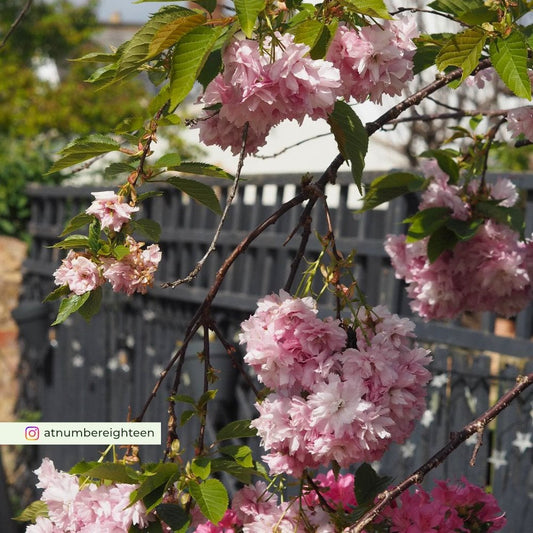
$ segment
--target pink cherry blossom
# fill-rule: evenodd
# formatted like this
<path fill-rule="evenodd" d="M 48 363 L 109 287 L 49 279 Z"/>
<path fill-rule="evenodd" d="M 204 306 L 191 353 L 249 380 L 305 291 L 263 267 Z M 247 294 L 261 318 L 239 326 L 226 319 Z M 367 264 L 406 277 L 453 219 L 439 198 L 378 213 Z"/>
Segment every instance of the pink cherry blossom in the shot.
<path fill-rule="evenodd" d="M 138 211 L 140 208 L 132 206 L 125 202 L 123 197 L 117 195 L 112 191 L 101 191 L 92 193 L 95 198 L 91 205 L 86 211 L 86 213 L 95 216 L 100 222 L 103 228 L 109 228 L 115 231 L 120 231 L 123 225 L 131 219 L 131 214 Z"/>
<path fill-rule="evenodd" d="M 246 153 L 252 153 L 265 144 L 267 135 L 272 127 L 287 119 L 294 119 L 301 122 L 306 115 L 314 119 L 328 117 L 339 94 L 341 82 L 338 70 L 328 61 L 311 59 L 308 54 L 309 46 L 295 42 L 291 34 L 282 35 L 276 32 L 274 41 L 267 37 L 261 48 L 258 42 L 250 39 L 234 40 L 226 49 L 223 56 L 224 70 L 206 88 L 201 100 L 207 110 L 197 123 L 201 140 L 206 144 L 217 144 L 224 149 L 230 148 L 234 154 L 241 152 L 243 129 L 248 122 Z"/>
<path fill-rule="evenodd" d="M 436 485 L 430 494 L 418 486 L 413 493 L 406 491 L 380 514 L 389 527 L 390 533 L 412 533 L 438 531 L 486 531 L 490 533 L 501 530 L 505 526 L 506 520 L 494 497 L 479 487 L 471 484 L 464 477 L 459 484 L 451 484 L 445 481 L 437 481 Z"/>
<path fill-rule="evenodd" d="M 129 254 L 120 260 L 113 258 L 103 258 L 103 277 L 111 283 L 114 292 L 123 292 L 131 296 L 136 292 L 144 294 L 153 283 L 155 273 L 162 256 L 161 252 L 157 244 L 153 244 L 142 250 L 144 243 L 135 241 L 130 235 L 126 239 L 126 244 L 129 248 Z"/>
<path fill-rule="evenodd" d="M 407 82 L 413 78 L 412 70 L 413 66 L 412 59 L 416 48 L 412 40 L 418 33 L 413 19 L 404 18 L 393 21 L 388 20 L 378 25 L 365 26 L 356 30 L 343 25 L 339 26 L 326 56 L 340 71 L 343 84 L 342 93 L 346 101 L 351 97 L 360 102 L 364 102 L 368 97 L 371 101 L 381 104 L 383 95 L 400 95 Z"/>
<path fill-rule="evenodd" d="M 61 286 L 67 285 L 73 294 L 81 295 L 96 288 L 101 285 L 104 281 L 98 265 L 85 255 L 74 251 L 70 250 L 62 263 L 54 273 L 54 281 L 56 285 Z"/>
<path fill-rule="evenodd" d="M 484 223 L 471 240 L 459 242 L 452 251 L 447 251 L 431 264 L 427 258 L 427 238 L 413 243 L 407 243 L 404 236 L 388 236 L 384 246 L 396 271 L 396 276 L 406 281 L 412 309 L 425 319 L 448 319 L 456 316 L 463 311 L 493 311 L 504 316 L 511 316 L 517 313 L 527 305 L 533 295 L 533 270 L 530 260 L 533 253 L 533 241 L 520 242 L 516 231 L 489 220 Z"/>
<path fill-rule="evenodd" d="M 130 495 L 139 486 L 134 484 L 114 484 L 97 486 L 93 483 L 89 483 L 81 487 L 77 476 L 56 470 L 51 460 L 44 458 L 40 467 L 35 472 L 39 479 L 36 487 L 44 489 L 41 498 L 46 504 L 48 512 L 48 519 L 38 519 L 34 525 L 29 525 L 26 531 L 32 533 L 52 533 L 68 531 L 74 533 L 95 533 L 104 531 L 111 533 L 122 533 L 126 531 L 134 524 L 142 528 L 147 526 L 150 519 L 147 515 L 144 505 L 140 500 L 131 506 Z"/>
<path fill-rule="evenodd" d="M 518 108 L 512 110 L 507 113 L 507 128 L 515 138 L 522 134 L 528 141 L 533 141 L 533 106 L 526 106 Z"/>

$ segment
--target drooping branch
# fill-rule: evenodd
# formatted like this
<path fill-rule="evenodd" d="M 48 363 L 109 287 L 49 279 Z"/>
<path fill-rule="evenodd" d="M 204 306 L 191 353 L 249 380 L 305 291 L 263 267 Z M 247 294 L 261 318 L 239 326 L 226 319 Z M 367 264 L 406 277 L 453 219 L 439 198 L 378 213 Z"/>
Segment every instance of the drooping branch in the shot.
<path fill-rule="evenodd" d="M 516 385 L 499 399 L 497 403 L 458 432 L 452 434 L 449 442 L 404 481 L 398 485 L 381 493 L 377 498 L 377 503 L 347 531 L 351 533 L 361 533 L 367 525 L 373 521 L 385 507 L 403 492 L 413 485 L 420 484 L 428 473 L 439 465 L 457 448 L 472 435 L 482 433 L 488 424 L 493 420 L 505 409 L 527 388 L 533 383 L 533 373 L 523 376 L 519 376 L 516 381 Z"/>

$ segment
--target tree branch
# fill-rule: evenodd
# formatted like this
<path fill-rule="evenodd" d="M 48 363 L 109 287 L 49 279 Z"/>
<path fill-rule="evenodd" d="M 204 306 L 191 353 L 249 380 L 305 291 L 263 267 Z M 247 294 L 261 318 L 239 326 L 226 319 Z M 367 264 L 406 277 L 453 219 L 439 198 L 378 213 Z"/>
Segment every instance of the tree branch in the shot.
<path fill-rule="evenodd" d="M 376 504 L 367 512 L 349 529 L 349 533 L 361 533 L 367 525 L 371 523 L 389 503 L 414 484 L 420 484 L 428 473 L 439 465 L 457 448 L 473 434 L 482 432 L 489 423 L 505 409 L 528 387 L 533 383 L 533 373 L 526 376 L 519 376 L 516 380 L 516 385 L 499 399 L 497 403 L 457 433 L 453 433 L 448 443 L 435 454 L 423 465 L 400 484 L 378 495 Z"/>
<path fill-rule="evenodd" d="M 33 2 L 33 0 L 28 0 L 9 29 L 0 43 L 0 51 L 7 43 L 7 41 L 12 34 L 16 28 L 21 22 L 30 9 Z"/>

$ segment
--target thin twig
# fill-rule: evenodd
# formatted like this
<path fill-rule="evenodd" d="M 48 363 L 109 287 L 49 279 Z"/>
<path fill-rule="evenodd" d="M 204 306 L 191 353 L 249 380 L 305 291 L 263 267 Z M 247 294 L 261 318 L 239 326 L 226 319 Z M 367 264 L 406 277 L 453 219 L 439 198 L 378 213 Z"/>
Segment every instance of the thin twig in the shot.
<path fill-rule="evenodd" d="M 208 326 L 204 326 L 203 337 L 203 351 L 204 365 L 203 388 L 203 394 L 205 395 L 209 389 L 209 385 L 210 355 L 209 330 Z M 202 411 L 200 419 L 200 425 L 197 449 L 195 455 L 202 455 L 204 448 L 205 431 L 207 422 L 207 417 L 208 403 L 205 397 L 205 406 L 201 407 Z"/>
<path fill-rule="evenodd" d="M 307 138 L 297 142 L 291 145 L 286 146 L 286 147 L 279 151 L 269 155 L 257 155 L 257 154 L 252 157 L 264 160 L 268 159 L 275 158 L 292 149 L 311 141 L 325 137 L 331 136 L 332 135 L 331 131 L 326 133 L 318 134 L 312 137 Z"/>
<path fill-rule="evenodd" d="M 27 13 L 31 7 L 33 0 L 28 0 L 9 29 L 0 43 L 0 50 L 7 44 L 7 41 L 12 34 L 16 28 L 22 21 L 24 17 Z"/>
<path fill-rule="evenodd" d="M 395 12 L 390 12 L 391 16 L 394 16 L 398 14 L 406 12 L 417 13 L 424 13 L 439 16 L 445 18 L 462 25 L 470 27 L 470 26 L 461 21 L 457 20 L 453 15 L 437 11 L 418 8 L 399 7 Z"/>
<path fill-rule="evenodd" d="M 247 384 L 253 392 L 257 399 L 259 392 L 252 379 L 246 371 L 243 366 L 241 362 L 235 355 L 236 350 L 234 346 L 227 341 L 217 324 L 214 322 L 209 326 L 214 332 L 218 339 L 222 344 L 228 355 L 231 359 L 234 367 L 238 369 L 240 374 L 245 380 Z"/>
<path fill-rule="evenodd" d="M 415 115 L 408 117 L 404 117 L 392 120 L 387 123 L 387 125 L 391 124 L 393 125 L 402 123 L 422 121 L 423 122 L 427 122 L 437 120 L 453 119 L 467 117 L 473 117 L 481 115 L 485 117 L 489 117 L 502 116 L 507 114 L 508 110 L 483 111 L 479 110 L 462 110 L 446 113 L 440 113 L 419 115 Z"/>
<path fill-rule="evenodd" d="M 506 121 L 506 117 L 504 117 L 498 121 L 498 123 L 491 127 L 487 135 L 487 145 L 485 151 L 482 170 L 481 175 L 481 185 L 480 189 L 481 191 L 485 184 L 485 179 L 488 168 L 488 162 L 490 150 L 492 144 L 496 135 L 500 128 Z"/>
<path fill-rule="evenodd" d="M 162 283 L 161 288 L 174 288 L 184 283 L 188 283 L 195 279 L 203 267 L 208 258 L 215 249 L 230 208 L 238 190 L 245 154 L 247 135 L 249 123 L 246 123 L 243 129 L 241 150 L 236 175 L 227 197 L 225 207 L 211 242 L 205 254 L 197 263 L 193 269 L 186 277 L 170 282 Z"/>
<path fill-rule="evenodd" d="M 371 523 L 390 502 L 414 484 L 420 484 L 428 473 L 439 465 L 458 447 L 473 434 L 482 432 L 487 425 L 506 408 L 528 387 L 533 383 L 533 373 L 526 376 L 519 376 L 514 387 L 500 398 L 497 403 L 457 433 L 453 433 L 448 443 L 435 454 L 431 458 L 400 484 L 378 495 L 375 505 L 367 512 L 349 529 L 349 533 L 361 533 L 367 525 Z"/>

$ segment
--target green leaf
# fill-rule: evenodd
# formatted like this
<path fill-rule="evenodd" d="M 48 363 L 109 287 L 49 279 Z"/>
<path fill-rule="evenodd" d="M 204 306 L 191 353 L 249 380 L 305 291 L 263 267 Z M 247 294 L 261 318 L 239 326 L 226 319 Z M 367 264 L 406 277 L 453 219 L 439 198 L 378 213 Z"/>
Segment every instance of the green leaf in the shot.
<path fill-rule="evenodd" d="M 105 170 L 104 173 L 105 178 L 111 178 L 121 174 L 125 173 L 129 174 L 135 170 L 135 167 L 129 164 L 121 162 L 111 163 Z"/>
<path fill-rule="evenodd" d="M 199 408 L 202 408 L 206 406 L 209 401 L 211 401 L 215 398 L 218 391 L 215 389 L 212 389 L 205 391 L 201 396 L 197 404 Z"/>
<path fill-rule="evenodd" d="M 110 63 L 116 61 L 117 57 L 116 53 L 110 53 L 92 52 L 78 58 L 70 59 L 70 61 L 75 62 L 89 62 L 106 63 Z"/>
<path fill-rule="evenodd" d="M 160 30 L 168 24 L 185 16 L 195 15 L 194 11 L 178 6 L 165 6 L 152 16 L 146 24 L 136 32 L 132 39 L 123 45 L 118 63 L 118 67 L 115 77 L 115 81 L 122 79 L 134 72 L 147 61 L 149 56 L 150 44 L 158 32 Z"/>
<path fill-rule="evenodd" d="M 160 238 L 161 234 L 161 227 L 159 223 L 151 219 L 142 218 L 135 220 L 130 223 L 134 231 L 138 231 L 153 242 L 158 242 Z"/>
<path fill-rule="evenodd" d="M 194 475 L 204 480 L 208 478 L 211 472 L 211 460 L 206 457 L 197 457 L 192 460 L 191 466 L 191 470 Z"/>
<path fill-rule="evenodd" d="M 413 73 L 417 74 L 430 67 L 434 65 L 437 56 L 439 52 L 440 48 L 433 43 L 417 43 L 417 48 L 414 55 L 413 60 Z"/>
<path fill-rule="evenodd" d="M 291 32 L 294 36 L 295 42 L 307 45 L 312 50 L 321 36 L 323 31 L 326 26 L 322 23 L 313 19 L 308 19 L 299 24 L 298 24 L 291 28 Z"/>
<path fill-rule="evenodd" d="M 461 79 L 461 83 L 472 72 L 477 65 L 484 45 L 487 37 L 485 32 L 476 28 L 470 28 L 461 33 L 454 35 L 443 47 L 437 56 L 436 61 L 436 66 L 442 71 L 451 66 L 462 68 L 463 71 Z"/>
<path fill-rule="evenodd" d="M 65 146 L 60 152 L 61 156 L 52 166 L 48 172 L 48 174 L 67 168 L 73 165 L 103 154 L 119 150 L 121 144 L 109 137 L 95 134 L 77 139 Z"/>
<path fill-rule="evenodd" d="M 58 325 L 63 322 L 72 314 L 80 309 L 90 297 L 90 291 L 80 295 L 73 295 L 69 297 L 62 300 L 59 309 L 56 319 L 52 324 L 52 326 Z"/>
<path fill-rule="evenodd" d="M 190 521 L 190 517 L 186 511 L 179 505 L 171 503 L 162 503 L 157 506 L 156 509 L 157 516 L 169 526 L 174 531 L 179 530 L 188 525 Z"/>
<path fill-rule="evenodd" d="M 437 149 L 433 150 L 428 150 L 422 153 L 420 157 L 432 158 L 436 159 L 437 162 L 440 169 L 444 172 L 450 177 L 452 182 L 456 182 L 459 177 L 459 166 L 454 158 L 457 154 L 454 150 L 448 150 Z"/>
<path fill-rule="evenodd" d="M 257 430 L 250 426 L 251 420 L 245 419 L 231 422 L 218 431 L 216 438 L 217 441 L 221 441 L 231 439 L 242 438 L 255 437 L 257 434 Z"/>
<path fill-rule="evenodd" d="M 67 249 L 82 248 L 89 248 L 89 240 L 88 236 L 75 234 L 76 235 L 71 235 L 63 240 L 51 246 L 53 248 Z"/>
<path fill-rule="evenodd" d="M 204 90 L 207 86 L 217 75 L 220 71 L 222 67 L 222 58 L 221 51 L 217 49 L 212 51 L 208 56 L 206 60 L 202 69 L 197 78 L 198 82 L 203 86 Z"/>
<path fill-rule="evenodd" d="M 349 105 L 341 101 L 337 101 L 333 111 L 328 120 L 332 131 L 335 137 L 339 150 L 345 159 L 351 163 L 351 168 L 353 179 L 359 190 L 362 194 L 361 182 L 365 159 L 368 147 L 368 135 L 365 128 L 358 117 Z"/>
<path fill-rule="evenodd" d="M 202 183 L 192 180 L 171 176 L 166 181 L 188 195 L 217 214 L 221 214 L 222 212 L 218 198 L 211 187 Z"/>
<path fill-rule="evenodd" d="M 67 284 L 62 286 L 57 288 L 46 296 L 43 301 L 44 302 L 42 303 L 56 300 L 64 296 L 67 296 L 71 292 Z"/>
<path fill-rule="evenodd" d="M 431 207 L 420 211 L 403 221 L 410 224 L 407 233 L 407 242 L 411 242 L 419 240 L 429 235 L 446 224 L 450 217 L 451 210 L 446 207 Z"/>
<path fill-rule="evenodd" d="M 35 523 L 38 516 L 47 517 L 48 515 L 48 508 L 46 502 L 40 500 L 36 500 L 27 506 L 19 515 L 13 519 L 20 522 L 30 522 Z"/>
<path fill-rule="evenodd" d="M 115 258 L 119 261 L 121 260 L 128 255 L 129 255 L 130 251 L 129 247 L 125 245 L 116 245 L 111 251 L 112 254 L 114 258 Z"/>
<path fill-rule="evenodd" d="M 71 219 L 67 222 L 63 231 L 60 236 L 64 236 L 88 224 L 93 221 L 93 216 L 86 213 L 80 213 Z"/>
<path fill-rule="evenodd" d="M 427 252 L 428 260 L 432 263 L 437 260 L 442 253 L 447 250 L 453 250 L 458 241 L 458 238 L 455 233 L 446 227 L 444 226 L 434 231 L 429 238 L 427 246 Z"/>
<path fill-rule="evenodd" d="M 181 164 L 181 156 L 177 153 L 169 153 L 164 155 L 156 161 L 153 165 L 154 168 L 160 168 L 177 166 Z"/>
<path fill-rule="evenodd" d="M 354 488 L 358 507 L 359 505 L 365 506 L 373 503 L 377 495 L 386 489 L 392 483 L 392 478 L 379 476 L 369 464 L 363 463 L 356 471 L 355 475 L 357 480 Z"/>
<path fill-rule="evenodd" d="M 341 5 L 346 5 L 350 9 L 358 14 L 385 19 L 392 19 L 383 0 L 341 0 Z"/>
<path fill-rule="evenodd" d="M 180 402 L 187 403 L 192 405 L 196 405 L 196 400 L 192 397 L 188 395 L 178 394 L 175 395 L 170 397 L 169 399 L 174 402 Z"/>
<path fill-rule="evenodd" d="M 176 44 L 172 59 L 172 66 L 170 74 L 170 94 L 171 108 L 173 109 L 188 95 L 204 65 L 207 58 L 216 41 L 224 29 L 220 27 L 214 27 L 200 26 L 195 28 L 187 34 Z"/>
<path fill-rule="evenodd" d="M 488 8 L 489 7 L 480 4 L 479 0 L 436 0 L 428 5 L 433 9 L 454 15 L 459 20 L 470 25 L 480 25 L 484 22 L 492 22 L 497 20 L 497 12 Z"/>
<path fill-rule="evenodd" d="M 525 226 L 524 212 L 519 206 L 507 207 L 499 205 L 497 201 L 486 201 L 484 202 L 478 202 L 475 207 L 477 213 L 494 220 L 500 223 L 508 226 L 517 232 L 523 239 Z"/>
<path fill-rule="evenodd" d="M 231 445 L 219 448 L 220 453 L 227 455 L 231 457 L 240 465 L 244 467 L 252 468 L 254 464 L 252 452 L 249 446 L 243 445 Z"/>
<path fill-rule="evenodd" d="M 179 165 L 173 167 L 169 170 L 201 176 L 205 176 L 235 180 L 234 176 L 229 173 L 218 166 L 200 162 L 184 162 Z"/>
<path fill-rule="evenodd" d="M 464 241 L 471 239 L 476 233 L 479 227 L 482 225 L 483 221 L 482 219 L 469 220 L 465 221 L 452 218 L 450 218 L 446 224 L 445 227 L 451 230 L 456 236 L 459 240 Z"/>
<path fill-rule="evenodd" d="M 212 461 L 212 472 L 224 472 L 232 476 L 244 484 L 250 484 L 253 476 L 258 476 L 267 479 L 267 477 L 264 473 L 260 472 L 255 468 L 245 467 L 239 464 L 233 459 L 227 459 L 217 458 Z"/>
<path fill-rule="evenodd" d="M 219 481 L 215 479 L 209 479 L 200 484 L 192 480 L 188 485 L 189 492 L 196 502 L 205 517 L 214 524 L 217 524 L 222 518 L 227 510 L 229 501 L 227 492 L 223 484 Z"/>
<path fill-rule="evenodd" d="M 97 87 L 100 86 L 104 86 L 110 84 L 115 78 L 118 67 L 119 66 L 115 63 L 108 65 L 106 65 L 95 70 L 85 81 L 94 85 Z"/>
<path fill-rule="evenodd" d="M 358 212 L 363 212 L 372 209 L 381 204 L 408 193 L 409 192 L 420 190 L 425 182 L 424 178 L 418 175 L 406 172 L 395 172 L 390 174 L 386 174 L 375 179 L 373 181 L 367 189 L 363 201 L 363 206 Z"/>
<path fill-rule="evenodd" d="M 79 313 L 85 320 L 89 321 L 92 317 L 96 315 L 100 309 L 102 298 L 102 288 L 101 286 L 89 292 L 89 297 L 86 301 L 78 310 Z"/>
<path fill-rule="evenodd" d="M 198 413 L 194 410 L 187 410 L 183 411 L 180 417 L 180 425 L 183 426 L 197 414 Z"/>
<path fill-rule="evenodd" d="M 70 469 L 69 473 L 73 475 L 81 475 L 86 477 L 112 481 L 118 483 L 126 483 L 130 484 L 137 483 L 136 472 L 130 467 L 120 463 L 102 463 L 95 461 L 90 462 L 80 462 Z"/>
<path fill-rule="evenodd" d="M 101 224 L 99 220 L 94 217 L 89 227 L 88 244 L 89 249 L 93 252 L 96 253 L 100 250 L 100 242 Z"/>
<path fill-rule="evenodd" d="M 202 24 L 206 21 L 206 15 L 187 10 L 191 14 L 187 16 L 183 16 L 166 24 L 157 30 L 152 39 L 149 45 L 148 53 L 146 59 L 153 58 L 176 43 L 186 34 L 196 27 Z"/>
<path fill-rule="evenodd" d="M 264 11 L 266 3 L 265 0 L 235 0 L 234 5 L 241 28 L 248 39 L 252 37 L 257 18 L 260 12 Z"/>
<path fill-rule="evenodd" d="M 149 471 L 144 474 L 145 478 L 140 485 L 130 496 L 130 503 L 133 504 L 149 495 L 154 494 L 156 501 L 161 498 L 165 490 L 165 487 L 174 482 L 177 478 L 179 470 L 179 465 L 172 463 L 158 463 L 155 467 L 153 471 Z"/>
<path fill-rule="evenodd" d="M 489 48 L 491 61 L 495 69 L 502 80 L 511 91 L 519 97 L 531 100 L 531 82 L 528 75 L 528 50 L 525 42 L 519 31 L 514 31 L 506 38 L 497 38 L 491 42 Z"/>

